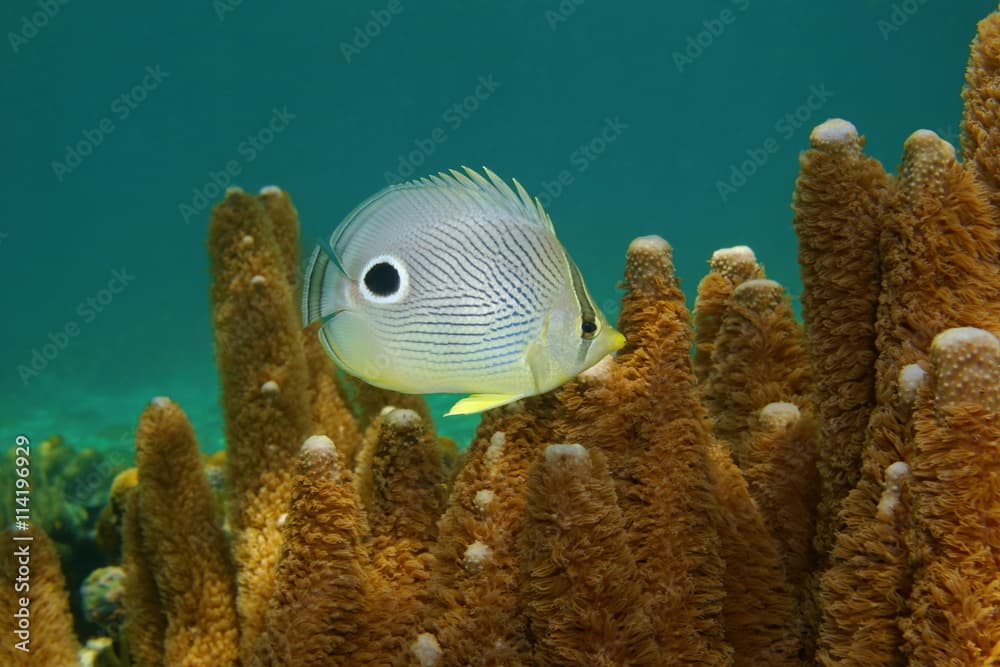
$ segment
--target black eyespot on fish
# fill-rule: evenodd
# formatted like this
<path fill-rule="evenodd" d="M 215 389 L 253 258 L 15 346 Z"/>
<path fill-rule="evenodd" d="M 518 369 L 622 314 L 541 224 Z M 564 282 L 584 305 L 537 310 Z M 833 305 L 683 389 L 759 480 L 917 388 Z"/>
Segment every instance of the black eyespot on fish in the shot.
<path fill-rule="evenodd" d="M 597 326 L 596 322 L 589 320 L 583 320 L 581 327 L 581 333 L 582 337 L 586 339 L 590 339 L 594 337 L 597 331 Z"/>
<path fill-rule="evenodd" d="M 364 276 L 364 284 L 372 294 L 381 297 L 388 297 L 393 295 L 399 290 L 401 282 L 400 274 L 396 267 L 387 262 L 379 262 L 370 267 Z"/>

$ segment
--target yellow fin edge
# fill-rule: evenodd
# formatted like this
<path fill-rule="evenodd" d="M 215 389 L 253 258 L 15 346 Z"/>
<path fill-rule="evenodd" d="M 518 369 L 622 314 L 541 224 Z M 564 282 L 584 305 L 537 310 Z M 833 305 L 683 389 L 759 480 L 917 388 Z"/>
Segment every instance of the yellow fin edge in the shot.
<path fill-rule="evenodd" d="M 445 415 L 446 416 L 469 414 L 474 414 L 510 403 L 524 397 L 524 394 L 472 394 L 456 402 Z"/>

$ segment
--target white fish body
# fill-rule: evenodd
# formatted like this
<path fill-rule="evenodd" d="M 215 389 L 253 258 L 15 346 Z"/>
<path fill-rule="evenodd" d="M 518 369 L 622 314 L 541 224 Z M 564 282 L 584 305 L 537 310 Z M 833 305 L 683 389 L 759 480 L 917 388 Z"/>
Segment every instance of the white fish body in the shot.
<path fill-rule="evenodd" d="M 624 337 L 612 328 L 591 300 L 579 272 L 556 237 L 552 223 L 540 204 L 514 180 L 516 191 L 487 169 L 485 177 L 468 168 L 385 188 L 355 209 L 330 236 L 328 253 L 318 247 L 312 255 L 303 296 L 303 312 L 306 322 L 325 319 L 319 335 L 327 351 L 340 367 L 370 384 L 407 393 L 472 393 L 448 414 L 476 412 L 556 388 L 624 344 Z"/>

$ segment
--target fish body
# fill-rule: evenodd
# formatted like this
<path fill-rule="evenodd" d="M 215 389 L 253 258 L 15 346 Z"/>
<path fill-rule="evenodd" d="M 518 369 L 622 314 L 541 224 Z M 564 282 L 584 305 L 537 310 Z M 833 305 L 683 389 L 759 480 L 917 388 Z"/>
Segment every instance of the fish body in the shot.
<path fill-rule="evenodd" d="M 558 387 L 624 344 L 624 337 L 612 328 L 593 302 L 576 267 L 555 235 L 552 223 L 537 199 L 532 199 L 515 180 L 515 190 L 487 169 L 483 175 L 468 168 L 388 187 L 359 205 L 331 234 L 328 248 L 316 247 L 309 265 L 303 296 L 304 321 L 325 320 L 318 333 L 326 350 L 340 367 L 372 385 L 406 393 L 469 393 L 448 414 L 477 412 Z"/>

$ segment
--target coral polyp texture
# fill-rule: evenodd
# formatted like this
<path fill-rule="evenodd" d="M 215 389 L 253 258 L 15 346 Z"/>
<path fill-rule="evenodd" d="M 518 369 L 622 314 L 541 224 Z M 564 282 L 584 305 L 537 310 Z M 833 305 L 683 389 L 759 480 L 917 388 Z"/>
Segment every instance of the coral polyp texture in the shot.
<path fill-rule="evenodd" d="M 139 419 L 136 474 L 118 484 L 103 532 L 111 549 L 121 524 L 126 610 L 121 635 L 134 664 L 161 666 L 397 665 L 436 666 L 803 665 L 1000 665 L 1000 302 L 998 62 L 1000 13 L 981 22 L 968 67 L 961 155 L 931 131 L 917 131 L 905 143 L 897 176 L 864 153 L 864 137 L 849 121 L 831 119 L 814 128 L 792 198 L 803 283 L 803 323 L 796 322 L 790 299 L 744 246 L 716 252 L 690 312 L 673 269 L 672 247 L 657 235 L 636 239 L 626 251 L 619 327 L 627 346 L 557 390 L 487 412 L 467 452 L 437 435 L 423 399 L 375 389 L 338 375 L 318 345 L 315 328 L 301 329 L 296 317 L 298 222 L 287 193 L 271 187 L 256 195 L 232 188 L 213 211 L 209 236 L 216 349 L 226 427 L 226 502 L 217 498 L 218 465 L 206 467 L 182 407 L 166 398 L 154 398 Z M 32 587 L 38 642 L 52 666 L 72 664 L 77 647 L 54 552 L 36 531 L 38 587 Z M 7 641 L 3 664 L 29 664 Z M 5 599 L 4 636 L 11 637 L 14 605 Z M 9 557 L 2 574 L 10 591 L 17 571 Z"/>

